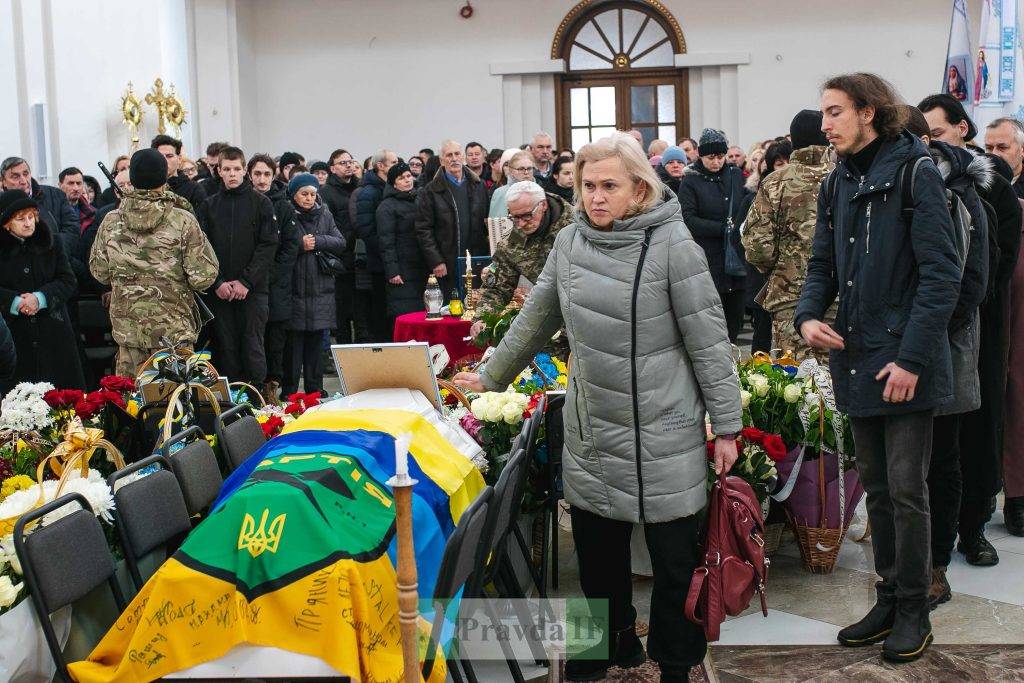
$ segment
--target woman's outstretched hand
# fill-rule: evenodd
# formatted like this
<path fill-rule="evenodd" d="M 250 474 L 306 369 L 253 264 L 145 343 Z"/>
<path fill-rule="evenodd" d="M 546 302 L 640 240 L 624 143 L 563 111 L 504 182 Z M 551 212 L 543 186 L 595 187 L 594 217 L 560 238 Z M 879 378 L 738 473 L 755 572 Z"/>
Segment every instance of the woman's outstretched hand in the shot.
<path fill-rule="evenodd" d="M 483 393 L 486 389 L 480 379 L 479 373 L 460 372 L 453 378 L 453 382 L 458 386 L 471 390 L 478 393 Z"/>

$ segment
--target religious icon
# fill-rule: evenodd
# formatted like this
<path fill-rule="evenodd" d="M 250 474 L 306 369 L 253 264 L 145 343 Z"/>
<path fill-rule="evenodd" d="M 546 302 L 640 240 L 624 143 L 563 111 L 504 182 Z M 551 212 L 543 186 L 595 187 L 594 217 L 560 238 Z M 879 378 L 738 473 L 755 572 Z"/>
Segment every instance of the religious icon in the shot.
<path fill-rule="evenodd" d="M 960 101 L 966 101 L 968 97 L 966 81 L 956 65 L 950 65 L 949 68 L 946 86 L 946 92 Z"/>
<path fill-rule="evenodd" d="M 988 87 L 989 71 L 986 61 L 984 49 L 979 49 L 975 78 L 975 102 L 985 99 L 991 96 L 991 92 Z"/>

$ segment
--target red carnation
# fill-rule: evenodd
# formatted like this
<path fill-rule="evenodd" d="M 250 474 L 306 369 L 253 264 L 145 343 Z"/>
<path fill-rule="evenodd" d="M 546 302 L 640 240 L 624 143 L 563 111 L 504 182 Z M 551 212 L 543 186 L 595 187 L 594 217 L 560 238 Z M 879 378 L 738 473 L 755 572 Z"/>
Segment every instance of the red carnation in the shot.
<path fill-rule="evenodd" d="M 284 409 L 284 413 L 289 415 L 294 414 L 302 414 L 304 409 L 300 401 L 293 401 L 288 404 Z"/>
<path fill-rule="evenodd" d="M 266 438 L 272 438 L 278 435 L 284 427 L 284 422 L 278 415 L 271 415 L 265 422 L 260 425 Z"/>

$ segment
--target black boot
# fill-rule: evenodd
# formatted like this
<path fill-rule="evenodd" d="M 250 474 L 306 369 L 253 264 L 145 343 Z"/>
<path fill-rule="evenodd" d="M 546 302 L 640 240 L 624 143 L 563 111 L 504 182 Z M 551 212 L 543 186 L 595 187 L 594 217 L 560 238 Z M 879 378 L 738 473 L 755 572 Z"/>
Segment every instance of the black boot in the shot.
<path fill-rule="evenodd" d="M 613 631 L 610 635 L 607 658 L 589 658 L 585 652 L 566 662 L 565 669 L 566 679 L 570 681 L 598 681 L 606 677 L 608 669 L 612 666 L 618 666 L 622 668 L 632 668 L 640 665 L 647 659 L 641 642 L 635 632 L 635 625 L 631 625 L 627 628 L 617 631 Z"/>
<path fill-rule="evenodd" d="M 997 551 L 985 537 L 983 528 L 973 532 L 961 533 L 959 542 L 956 549 L 965 555 L 966 561 L 971 565 L 984 567 L 998 565 L 999 559 Z"/>
<path fill-rule="evenodd" d="M 1015 536 L 1024 537 L 1024 497 L 1006 497 L 1004 507 L 1004 516 L 1005 524 L 1009 533 Z"/>
<path fill-rule="evenodd" d="M 897 609 L 897 602 L 893 588 L 879 582 L 876 586 L 876 603 L 864 618 L 852 625 L 846 627 L 840 631 L 837 637 L 840 644 L 847 647 L 863 647 L 880 642 L 888 636 L 892 628 Z"/>
<path fill-rule="evenodd" d="M 929 615 L 929 609 L 925 598 L 899 600 L 895 619 L 891 632 L 885 639 L 882 650 L 883 658 L 895 662 L 908 662 L 918 659 L 932 642 L 933 638 Z"/>

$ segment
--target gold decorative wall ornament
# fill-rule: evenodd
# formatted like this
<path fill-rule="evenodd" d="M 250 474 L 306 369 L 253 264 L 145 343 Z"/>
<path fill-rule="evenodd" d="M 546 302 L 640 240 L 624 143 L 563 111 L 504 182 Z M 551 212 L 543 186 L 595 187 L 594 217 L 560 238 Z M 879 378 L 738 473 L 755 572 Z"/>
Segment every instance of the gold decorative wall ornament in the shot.
<path fill-rule="evenodd" d="M 132 151 L 136 150 L 139 144 L 138 129 L 142 121 L 142 109 L 141 104 L 133 92 L 133 84 L 129 82 L 125 93 L 122 97 L 121 111 L 124 124 L 128 127 L 131 134 Z"/>

